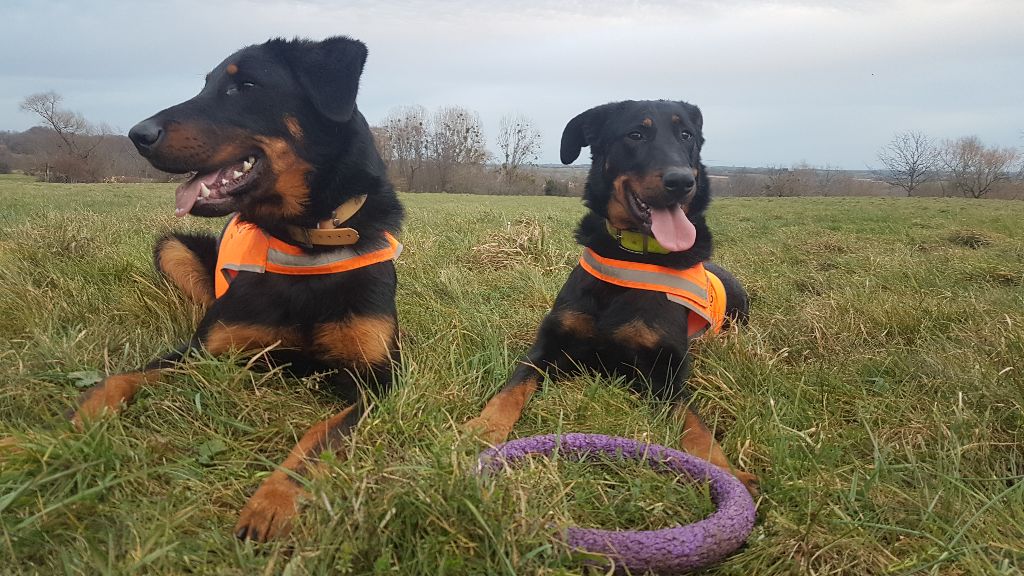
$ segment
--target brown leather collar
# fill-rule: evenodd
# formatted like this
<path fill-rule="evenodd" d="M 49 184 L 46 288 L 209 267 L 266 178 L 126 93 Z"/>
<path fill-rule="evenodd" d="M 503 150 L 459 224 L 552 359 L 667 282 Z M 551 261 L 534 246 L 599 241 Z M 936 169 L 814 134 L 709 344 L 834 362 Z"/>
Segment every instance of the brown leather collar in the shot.
<path fill-rule="evenodd" d="M 337 207 L 331 214 L 331 218 L 318 222 L 317 228 L 305 228 L 297 226 L 288 226 L 287 230 L 292 239 L 302 244 L 318 246 L 343 246 L 355 244 L 360 238 L 358 231 L 352 228 L 342 227 L 343 223 L 350 219 L 365 203 L 367 196 L 361 195 L 350 199 Z"/>

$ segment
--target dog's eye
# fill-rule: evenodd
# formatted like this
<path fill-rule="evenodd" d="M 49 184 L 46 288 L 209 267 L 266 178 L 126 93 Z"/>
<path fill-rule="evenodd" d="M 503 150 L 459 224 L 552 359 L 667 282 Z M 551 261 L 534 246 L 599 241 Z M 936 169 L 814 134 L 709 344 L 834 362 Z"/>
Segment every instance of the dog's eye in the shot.
<path fill-rule="evenodd" d="M 251 82 L 242 82 L 242 83 L 230 86 L 225 92 L 225 94 L 230 95 L 234 95 L 241 91 L 249 89 L 255 87 L 255 84 Z"/>
<path fill-rule="evenodd" d="M 692 134 L 689 132 L 685 130 L 681 131 L 680 136 L 683 141 L 688 140 L 692 138 Z"/>
<path fill-rule="evenodd" d="M 643 135 L 639 131 L 635 131 L 630 133 L 627 135 L 628 138 L 635 141 L 639 141 L 643 139 Z"/>

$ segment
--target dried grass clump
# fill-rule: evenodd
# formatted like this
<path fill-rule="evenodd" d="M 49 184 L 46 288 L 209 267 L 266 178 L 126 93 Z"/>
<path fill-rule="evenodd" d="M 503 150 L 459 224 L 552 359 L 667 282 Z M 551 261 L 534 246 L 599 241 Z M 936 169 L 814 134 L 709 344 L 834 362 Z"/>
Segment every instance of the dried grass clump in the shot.
<path fill-rule="evenodd" d="M 992 244 L 993 240 L 990 236 L 983 232 L 969 229 L 963 229 L 955 232 L 948 237 L 949 241 L 954 244 L 973 249 L 977 249 Z"/>
<path fill-rule="evenodd" d="M 570 253 L 553 249 L 548 241 L 546 228 L 536 219 L 531 217 L 522 217 L 506 224 L 504 229 L 491 234 L 484 243 L 473 248 L 473 259 L 476 264 L 491 270 L 505 270 L 525 266 L 532 266 L 540 268 L 546 272 L 569 267 L 573 259 Z"/>

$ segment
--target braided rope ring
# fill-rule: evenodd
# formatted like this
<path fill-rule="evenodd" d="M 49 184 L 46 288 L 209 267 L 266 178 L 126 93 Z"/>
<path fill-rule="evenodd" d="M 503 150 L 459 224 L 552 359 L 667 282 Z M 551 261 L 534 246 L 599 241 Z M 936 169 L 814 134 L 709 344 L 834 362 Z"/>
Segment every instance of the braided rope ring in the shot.
<path fill-rule="evenodd" d="M 595 434 L 570 433 L 562 435 L 546 435 L 517 439 L 480 453 L 477 469 L 479 473 L 493 472 L 533 454 L 550 455 L 557 449 L 562 457 L 580 461 L 593 454 L 641 461 L 660 472 L 684 474 L 697 483 L 708 482 L 711 499 L 718 509 L 708 517 L 688 525 L 649 531 L 623 531 L 570 527 L 566 530 L 565 539 L 571 549 L 585 553 L 605 555 L 615 562 L 617 567 L 636 573 L 651 571 L 661 574 L 680 573 L 708 566 L 722 560 L 741 546 L 746 540 L 753 528 L 756 512 L 753 500 L 741 482 L 726 471 L 704 460 L 680 451 L 623 438 Z"/>

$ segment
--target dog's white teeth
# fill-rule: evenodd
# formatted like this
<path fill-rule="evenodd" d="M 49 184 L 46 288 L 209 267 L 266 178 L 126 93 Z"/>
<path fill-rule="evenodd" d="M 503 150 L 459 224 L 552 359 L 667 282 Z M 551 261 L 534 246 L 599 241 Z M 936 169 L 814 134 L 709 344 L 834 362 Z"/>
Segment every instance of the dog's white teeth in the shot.
<path fill-rule="evenodd" d="M 205 183 L 200 183 L 200 192 L 202 197 L 204 198 L 208 198 L 211 194 L 211 192 Z"/>
<path fill-rule="evenodd" d="M 252 162 L 247 160 L 243 162 L 243 171 L 246 172 L 250 171 L 252 168 Z"/>
<path fill-rule="evenodd" d="M 231 181 L 225 178 L 222 178 L 221 183 L 223 185 L 225 185 L 229 183 Z"/>
<path fill-rule="evenodd" d="M 248 163 L 249 163 L 251 167 L 254 163 L 255 165 L 255 158 L 253 157 L 249 157 L 248 159 Z"/>
<path fill-rule="evenodd" d="M 243 172 L 235 171 L 233 173 L 233 178 L 236 179 L 237 179 L 243 176 L 244 175 Z"/>

